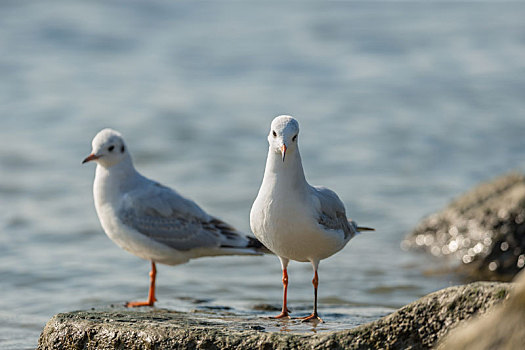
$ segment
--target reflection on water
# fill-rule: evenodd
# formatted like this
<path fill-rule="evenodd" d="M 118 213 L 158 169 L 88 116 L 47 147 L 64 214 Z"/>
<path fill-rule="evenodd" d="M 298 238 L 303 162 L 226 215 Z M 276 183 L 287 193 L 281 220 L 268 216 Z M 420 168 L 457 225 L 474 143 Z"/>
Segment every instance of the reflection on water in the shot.
<path fill-rule="evenodd" d="M 278 331 L 290 333 L 294 332 L 299 333 L 297 332 L 313 333 L 317 333 L 317 326 L 321 323 L 317 320 L 306 323 L 299 320 L 278 320 Z M 297 325 L 302 326 L 300 330 L 298 327 L 293 327 Z M 330 328 L 326 328 L 326 330 L 330 330 Z M 269 331 L 274 331 L 273 329 Z"/>
<path fill-rule="evenodd" d="M 376 318 L 431 291 L 459 282 L 449 274 L 422 274 L 439 266 L 433 259 L 400 250 L 401 237 L 421 218 L 479 181 L 524 165 L 525 101 L 524 5 L 518 3 L 494 4 L 351 4 L 342 2 L 294 4 L 201 3 L 160 1 L 138 2 L 71 2 L 63 0 L 51 4 L 37 1 L 4 1 L 0 3 L 0 258 L 0 348 L 7 349 L 34 348 L 42 326 L 54 314 L 64 311 L 105 307 L 147 296 L 149 264 L 116 247 L 103 233 L 95 214 L 92 197 L 93 167 L 79 164 L 91 149 L 90 140 L 101 128 L 112 127 L 124 133 L 138 170 L 192 198 L 210 212 L 248 233 L 248 213 L 261 181 L 267 149 L 266 136 L 270 121 L 278 114 L 292 113 L 300 120 L 303 163 L 309 182 L 330 187 L 340 195 L 353 219 L 378 231 L 357 236 L 342 252 L 320 263 L 319 311 L 326 323 L 315 326 L 315 332 L 349 328 Z M 198 259 L 180 267 L 158 266 L 158 307 L 173 310 L 207 310 L 212 313 L 225 312 L 257 319 L 273 312 L 252 309 L 255 304 L 279 305 L 282 293 L 280 264 L 275 256 Z M 309 314 L 313 300 L 311 265 L 291 262 L 289 269 L 289 302 L 296 316 Z M 265 330 L 311 332 L 313 326 L 295 322 L 264 322 Z"/>
<path fill-rule="evenodd" d="M 295 315 L 290 319 L 271 319 L 275 312 L 251 312 L 246 310 L 238 309 L 232 311 L 227 307 L 222 307 L 218 306 L 211 310 L 207 307 L 198 306 L 196 308 L 187 310 L 192 312 L 192 317 L 203 321 L 222 324 L 223 323 L 230 329 L 240 330 L 251 329 L 267 332 L 274 332 L 279 331 L 291 333 L 308 334 L 331 331 L 338 331 L 350 329 L 354 327 L 377 319 L 393 311 L 393 309 L 376 307 L 329 307 L 324 309 L 323 318 L 324 322 L 315 321 L 311 322 L 304 322 L 298 318 L 311 313 L 304 310 L 294 310 Z"/>

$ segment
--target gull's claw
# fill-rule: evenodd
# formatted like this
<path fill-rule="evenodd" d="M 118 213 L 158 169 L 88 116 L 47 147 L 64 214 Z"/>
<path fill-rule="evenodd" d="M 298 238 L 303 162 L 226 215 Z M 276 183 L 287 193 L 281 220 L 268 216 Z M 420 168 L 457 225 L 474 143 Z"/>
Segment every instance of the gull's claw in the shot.
<path fill-rule="evenodd" d="M 296 318 L 302 320 L 302 322 L 316 322 L 323 323 L 324 321 L 319 317 L 317 313 L 312 313 L 311 315 L 304 317 Z"/>
<path fill-rule="evenodd" d="M 291 318 L 288 313 L 289 312 L 281 312 L 279 315 L 270 317 L 272 319 L 277 319 L 286 318 L 290 319 Z"/>
<path fill-rule="evenodd" d="M 153 301 L 135 301 L 133 302 L 128 302 L 124 305 L 129 308 L 134 307 L 151 306 L 155 305 Z"/>

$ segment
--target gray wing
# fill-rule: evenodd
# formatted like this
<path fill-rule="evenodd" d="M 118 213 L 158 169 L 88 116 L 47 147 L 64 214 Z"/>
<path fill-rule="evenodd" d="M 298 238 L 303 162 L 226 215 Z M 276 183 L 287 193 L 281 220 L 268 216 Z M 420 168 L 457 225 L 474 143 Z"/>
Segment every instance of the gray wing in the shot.
<path fill-rule="evenodd" d="M 335 192 L 325 187 L 312 187 L 314 194 L 319 201 L 318 215 L 318 223 L 323 227 L 329 230 L 340 230 L 344 232 L 345 239 L 351 239 L 357 232 L 357 226 L 355 222 L 348 220 L 344 205 Z"/>
<path fill-rule="evenodd" d="M 184 251 L 199 248 L 246 248 L 249 242 L 248 238 L 217 218 L 212 217 L 207 214 L 194 202 L 182 196 L 175 191 L 158 183 L 150 182 L 148 186 L 129 192 L 125 195 L 118 215 L 122 223 L 134 229 L 140 233 L 158 242 L 177 250 Z"/>

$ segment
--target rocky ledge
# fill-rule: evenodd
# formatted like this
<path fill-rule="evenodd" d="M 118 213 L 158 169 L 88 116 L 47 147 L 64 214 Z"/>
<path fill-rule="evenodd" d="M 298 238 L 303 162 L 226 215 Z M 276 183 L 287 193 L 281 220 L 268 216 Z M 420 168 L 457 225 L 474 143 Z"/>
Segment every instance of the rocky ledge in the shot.
<path fill-rule="evenodd" d="M 479 185 L 456 199 L 441 211 L 427 217 L 406 237 L 402 244 L 403 248 L 422 250 L 426 251 L 435 256 L 448 257 L 457 262 L 458 272 L 462 274 L 471 280 L 510 280 L 521 270 L 525 267 L 525 175 L 517 173 L 511 173 Z"/>
<path fill-rule="evenodd" d="M 455 329 L 450 332 L 439 344 L 437 348 L 441 350 L 454 349 L 460 350 L 474 349 L 479 350 L 506 349 L 510 350 L 517 349 L 525 349 L 525 273 L 522 272 L 517 278 L 515 286 L 511 292 L 507 301 L 493 308 L 491 311 L 476 317 L 471 321 L 465 322 L 461 324 Z"/>
<path fill-rule="evenodd" d="M 279 326 L 292 321 L 276 321 L 253 316 L 242 316 L 231 314 L 222 315 L 197 313 L 184 313 L 161 309 L 142 310 L 138 311 L 125 309 L 97 311 L 80 311 L 58 314 L 47 323 L 39 339 L 39 349 L 224 349 L 228 348 L 243 349 L 331 349 L 339 348 L 352 349 L 386 348 L 391 349 L 430 349 L 452 328 L 462 321 L 487 312 L 506 298 L 513 284 L 492 282 L 478 282 L 467 285 L 451 287 L 430 294 L 380 319 L 348 330 L 302 334 L 279 331 Z"/>

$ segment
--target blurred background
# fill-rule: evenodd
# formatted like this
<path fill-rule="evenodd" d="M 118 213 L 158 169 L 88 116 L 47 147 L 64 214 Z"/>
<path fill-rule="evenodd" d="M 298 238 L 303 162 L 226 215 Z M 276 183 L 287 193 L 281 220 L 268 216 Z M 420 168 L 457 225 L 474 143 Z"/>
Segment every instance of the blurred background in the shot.
<path fill-rule="evenodd" d="M 440 208 L 473 185 L 510 170 L 525 170 L 525 3 L 389 3 L 299 2 L 283 3 L 132 1 L 48 2 L 4 0 L 0 4 L 0 347 L 6 349 L 34 348 L 45 321 L 58 312 L 116 305 L 147 296 L 149 263 L 121 250 L 104 235 L 95 213 L 92 196 L 94 164 L 79 164 L 91 152 L 91 140 L 102 127 L 113 127 L 123 133 L 138 170 L 193 199 L 207 211 L 249 233 L 249 211 L 262 179 L 267 150 L 266 138 L 271 120 L 279 114 L 294 114 L 301 124 L 300 148 L 309 183 L 328 186 L 340 195 L 350 216 L 362 224 L 375 227 L 378 231 L 357 237 L 343 251 L 320 264 L 320 314 L 328 321 L 316 330 L 349 327 L 375 319 L 430 292 L 462 281 L 448 273 L 435 273 L 440 268 L 430 256 L 401 251 L 400 242 L 422 217 Z M 209 258 L 174 267 L 158 266 L 158 308 L 185 310 L 231 307 L 232 312 L 261 315 L 253 306 L 263 303 L 279 306 L 282 292 L 279 261 L 274 256 Z M 297 313 L 309 313 L 312 304 L 311 265 L 291 262 L 289 303 Z M 309 331 L 308 326 L 298 325 L 297 331 Z"/>

